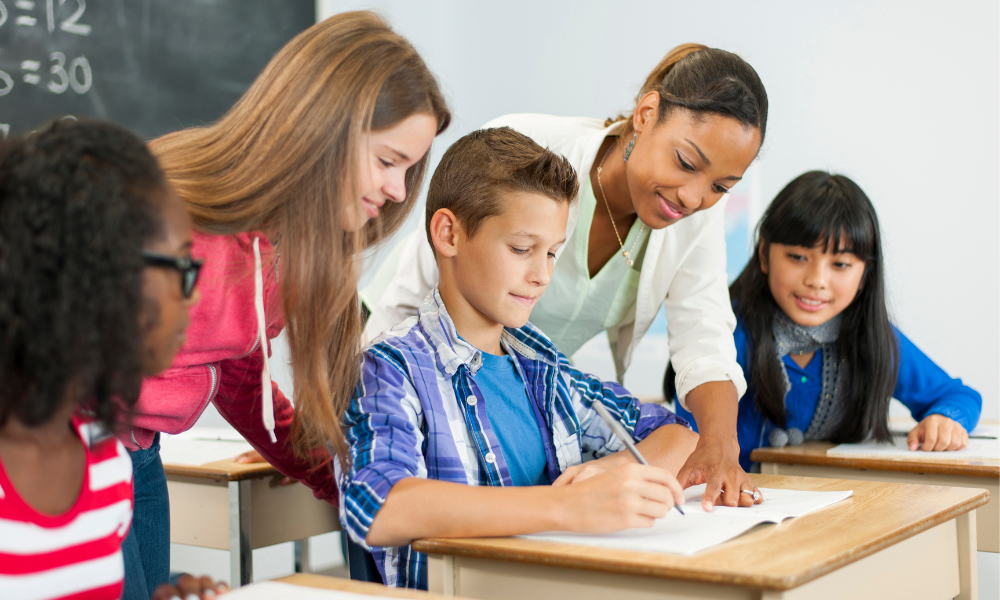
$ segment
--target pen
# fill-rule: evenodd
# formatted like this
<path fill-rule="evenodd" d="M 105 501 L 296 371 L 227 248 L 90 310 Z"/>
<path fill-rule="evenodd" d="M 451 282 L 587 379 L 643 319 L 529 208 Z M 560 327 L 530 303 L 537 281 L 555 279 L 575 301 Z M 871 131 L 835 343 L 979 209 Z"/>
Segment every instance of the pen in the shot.
<path fill-rule="evenodd" d="M 628 449 L 640 464 L 648 466 L 650 465 L 635 445 L 630 434 L 624 428 L 618 420 L 614 419 L 611 415 L 599 400 L 592 401 L 592 406 L 595 410 L 608 425 L 614 434 L 618 436 L 625 444 Z M 674 506 L 680 514 L 685 515 L 679 504 Z"/>

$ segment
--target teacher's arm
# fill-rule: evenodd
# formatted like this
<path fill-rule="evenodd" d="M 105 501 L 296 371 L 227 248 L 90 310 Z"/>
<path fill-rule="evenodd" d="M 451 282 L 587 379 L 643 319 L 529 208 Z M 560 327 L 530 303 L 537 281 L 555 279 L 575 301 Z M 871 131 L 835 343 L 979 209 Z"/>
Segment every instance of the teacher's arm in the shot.
<path fill-rule="evenodd" d="M 741 494 L 741 490 L 756 490 L 754 482 L 740 467 L 737 428 L 738 403 L 747 387 L 742 370 L 738 363 L 733 335 L 736 324 L 727 287 L 724 221 L 724 208 L 721 204 L 697 216 L 705 219 L 691 251 L 684 259 L 672 281 L 664 305 L 666 313 L 671 360 L 677 374 L 675 382 L 679 401 L 695 417 L 700 435 L 697 446 L 678 473 L 678 479 L 684 487 L 707 483 L 702 505 L 708 510 L 716 504 L 749 506 L 753 502 L 751 494 Z"/>

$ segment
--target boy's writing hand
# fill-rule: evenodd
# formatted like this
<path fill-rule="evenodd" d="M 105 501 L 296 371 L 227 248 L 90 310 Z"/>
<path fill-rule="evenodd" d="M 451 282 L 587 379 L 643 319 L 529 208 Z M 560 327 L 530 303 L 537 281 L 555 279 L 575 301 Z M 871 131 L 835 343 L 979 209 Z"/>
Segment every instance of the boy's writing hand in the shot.
<path fill-rule="evenodd" d="M 210 600 L 218 595 L 224 594 L 231 590 L 226 582 L 216 582 L 206 575 L 198 578 L 188 574 L 184 574 L 177 579 L 176 586 L 168 584 L 163 584 L 156 589 L 151 600 Z"/>
<path fill-rule="evenodd" d="M 663 468 L 634 464 L 626 464 L 575 482 L 570 486 L 563 485 L 560 489 L 565 490 L 565 498 L 562 503 L 567 519 L 566 530 L 600 533 L 617 531 L 628 528 L 651 527 L 657 518 L 664 517 L 676 503 L 684 503 L 683 490 L 675 477 Z"/>
<path fill-rule="evenodd" d="M 559 486 L 577 483 L 590 478 L 607 472 L 610 469 L 602 465 L 601 461 L 597 460 L 569 467 L 551 484 L 554 486 Z"/>
<path fill-rule="evenodd" d="M 937 414 L 931 414 L 923 419 L 907 436 L 907 445 L 912 452 L 918 449 L 925 451 L 945 451 L 958 450 L 967 446 L 969 441 L 968 432 L 957 422 L 947 417 Z"/>

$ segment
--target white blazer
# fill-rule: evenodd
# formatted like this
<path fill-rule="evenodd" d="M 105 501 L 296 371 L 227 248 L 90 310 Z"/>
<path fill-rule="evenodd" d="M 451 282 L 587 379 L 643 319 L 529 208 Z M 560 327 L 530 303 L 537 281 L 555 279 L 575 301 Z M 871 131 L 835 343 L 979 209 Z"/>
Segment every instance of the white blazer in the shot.
<path fill-rule="evenodd" d="M 666 311 L 669 357 L 677 374 L 676 389 L 683 406 L 688 391 L 706 382 L 730 380 L 736 385 L 738 398 L 746 392 L 746 381 L 736 358 L 733 334 L 736 325 L 727 286 L 723 199 L 716 206 L 685 218 L 667 228 L 651 231 L 640 276 L 636 303 L 619 324 L 607 330 L 619 381 L 623 378 L 639 343 L 648 330 L 662 303 Z M 372 312 L 365 329 L 365 336 L 368 341 L 418 312 L 420 304 L 438 280 L 438 272 L 432 249 L 427 241 L 424 229 L 420 228 L 405 238 L 392 252 L 361 296 Z M 587 177 L 603 139 L 621 126 L 620 122 L 605 128 L 602 120 L 531 114 L 506 115 L 489 122 L 484 127 L 508 126 L 530 137 L 539 144 L 566 157 L 581 177 Z M 575 229 L 579 215 L 579 201 L 570 208 L 566 234 L 568 240 Z"/>

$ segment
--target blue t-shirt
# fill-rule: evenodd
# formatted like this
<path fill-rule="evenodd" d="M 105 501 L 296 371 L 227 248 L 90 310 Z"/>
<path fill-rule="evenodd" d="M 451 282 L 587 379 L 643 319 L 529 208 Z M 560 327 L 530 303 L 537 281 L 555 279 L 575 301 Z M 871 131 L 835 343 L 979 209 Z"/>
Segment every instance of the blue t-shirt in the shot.
<path fill-rule="evenodd" d="M 956 421 L 969 431 L 975 427 L 979 419 L 982 403 L 981 395 L 958 379 L 950 376 L 893 326 L 899 348 L 899 370 L 893 396 L 909 409 L 913 418 L 919 421 L 931 414 L 940 414 Z M 785 399 L 787 415 L 787 428 L 797 428 L 804 432 L 809 428 L 822 388 L 822 350 L 818 350 L 806 368 L 799 367 L 790 356 L 783 357 L 782 361 L 787 371 L 791 387 Z M 737 430 L 740 447 L 740 464 L 746 471 L 751 469 L 750 453 L 756 448 L 769 446 L 769 436 L 774 427 L 755 406 L 752 388 L 748 390 L 739 403 Z M 752 349 L 749 334 L 741 317 L 734 333 L 738 361 L 749 383 L 752 378 Z M 697 432 L 697 425 L 692 415 L 677 403 L 677 414 L 690 422 Z"/>
<path fill-rule="evenodd" d="M 482 364 L 474 379 L 484 398 L 488 417 L 501 449 L 512 480 L 515 486 L 541 485 L 550 483 L 546 471 L 546 459 L 541 432 L 523 381 L 516 368 L 513 358 L 507 355 L 499 356 L 481 352 Z"/>

